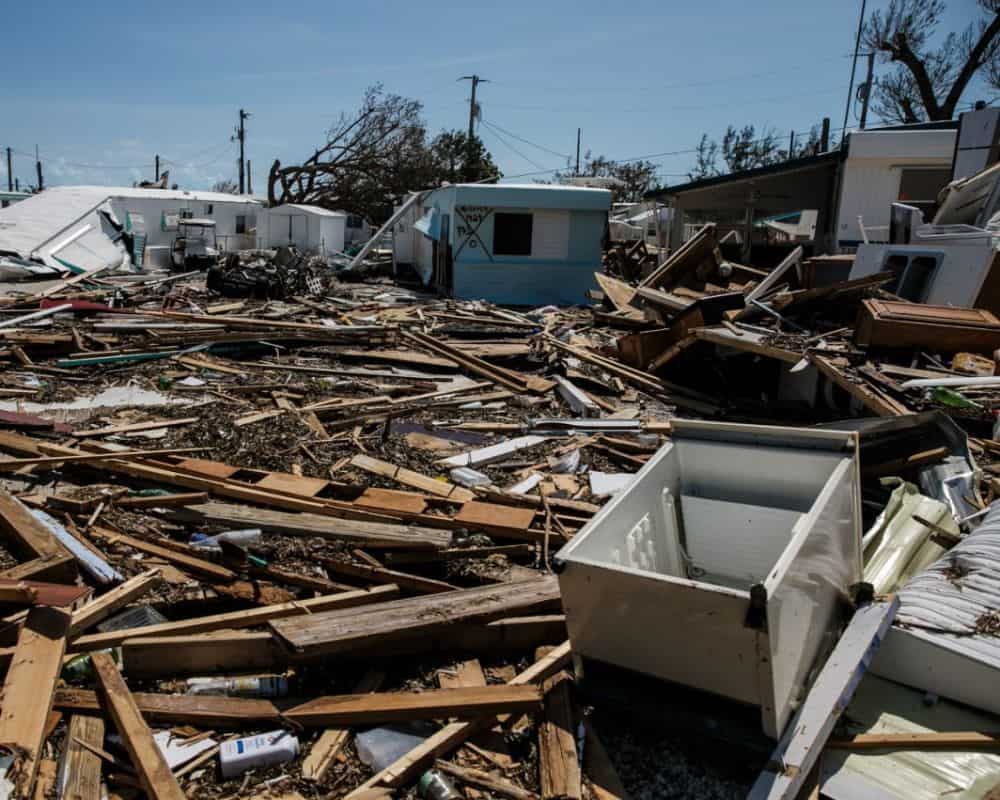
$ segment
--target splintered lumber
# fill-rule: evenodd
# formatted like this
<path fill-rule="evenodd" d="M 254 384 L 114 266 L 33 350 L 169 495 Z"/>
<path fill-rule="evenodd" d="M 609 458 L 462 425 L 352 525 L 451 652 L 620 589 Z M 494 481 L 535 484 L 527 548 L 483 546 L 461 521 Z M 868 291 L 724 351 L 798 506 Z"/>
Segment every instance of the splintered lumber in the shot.
<path fill-rule="evenodd" d="M 259 673 L 286 669 L 289 665 L 329 660 L 322 656 L 310 658 L 289 652 L 271 633 L 240 630 L 191 635 L 147 637 L 136 629 L 135 636 L 122 644 L 124 671 L 132 678 L 170 678 L 216 674 Z M 361 644 L 353 650 L 344 652 L 340 657 L 353 662 L 390 661 L 400 656 L 454 654 L 481 655 L 487 653 L 518 652 L 564 640 L 566 636 L 565 619 L 561 614 L 498 620 L 487 624 L 465 623 L 454 624 L 428 634 L 411 635 L 395 641 L 371 645 Z"/>
<path fill-rule="evenodd" d="M 542 697 L 537 685 L 496 685 L 481 687 L 467 687 L 411 692 L 400 692 L 323 696 L 285 711 L 285 718 L 305 727 L 365 725 L 395 722 L 454 718 L 467 719 L 506 713 L 529 713 L 540 708 Z"/>
<path fill-rule="evenodd" d="M 848 705 L 890 627 L 899 607 L 899 597 L 893 596 L 890 600 L 873 602 L 858 609 L 831 653 L 809 692 L 747 796 L 749 800 L 791 800 L 797 797 L 802 785 L 820 756 L 830 734 Z"/>
<path fill-rule="evenodd" d="M 535 509 L 529 508 L 504 506 L 476 501 L 463 505 L 454 520 L 471 530 L 482 530 L 500 537 L 518 539 L 534 542 L 543 542 L 545 533 L 531 531 L 530 527 L 536 515 Z"/>
<path fill-rule="evenodd" d="M 323 780 L 350 736 L 350 730 L 344 727 L 336 727 L 325 730 L 314 744 L 302 763 L 302 775 L 304 779 L 318 782 Z M 369 669 L 354 688 L 354 695 L 360 695 L 375 692 L 385 680 L 385 672 L 379 670 Z"/>
<path fill-rule="evenodd" d="M 155 420 L 149 421 L 108 426 L 100 428 L 73 431 L 72 436 L 79 438 L 93 438 L 133 432 L 155 430 L 192 424 L 198 421 L 199 417 L 191 417 L 187 418 Z"/>
<path fill-rule="evenodd" d="M 0 461 L 0 471 L 12 472 L 30 466 L 44 466 L 67 463 L 85 463 L 105 461 L 111 459 L 117 459 L 121 460 L 182 453 L 203 451 L 209 448 L 174 448 L 170 449 L 142 450 L 130 450 L 101 453 L 58 456 L 45 456 L 30 458 L 11 459 Z"/>
<path fill-rule="evenodd" d="M 54 570 L 60 577 L 49 576 L 51 581 L 71 583 L 77 575 L 76 563 L 65 548 L 39 520 L 18 500 L 5 490 L 0 489 L 0 533 L 19 550 L 26 553 L 33 559 L 51 560 L 65 558 L 70 559 Z M 8 572 L 1 577 L 16 579 L 30 577 L 13 575 Z"/>
<path fill-rule="evenodd" d="M 91 748 L 100 748 L 104 745 L 105 725 L 103 717 L 77 714 L 70 717 L 62 767 L 63 779 L 65 787 L 61 795 L 66 800 L 101 800 L 101 759 Z"/>
<path fill-rule="evenodd" d="M 173 518 L 196 522 L 209 522 L 238 527 L 257 527 L 265 532 L 290 536 L 315 537 L 334 540 L 341 539 L 368 548 L 396 548 L 410 550 L 440 550 L 450 545 L 451 535 L 444 531 L 425 527 L 357 520 L 350 520 L 316 514 L 281 511 L 214 502 L 184 507 L 170 513 Z"/>
<path fill-rule="evenodd" d="M 130 579 L 73 612 L 68 635 L 72 638 L 102 621 L 117 611 L 143 595 L 159 583 L 161 579 L 159 569 L 154 568 Z"/>
<path fill-rule="evenodd" d="M 504 779 L 476 769 L 458 766 L 444 760 L 438 760 L 434 763 L 436 769 L 471 787 L 482 789 L 493 795 L 514 800 L 537 800 L 538 795 L 522 788 Z"/>
<path fill-rule="evenodd" d="M 545 700 L 545 715 L 538 732 L 540 780 L 543 800 L 582 800 L 582 778 L 576 749 L 574 716 L 570 691 L 570 680 L 567 676 L 561 679 L 556 677 L 557 684 L 547 694 Z"/>
<path fill-rule="evenodd" d="M 185 796 L 169 767 L 147 724 L 142 718 L 140 710 L 121 676 L 113 659 L 108 653 L 93 653 L 92 658 L 94 670 L 109 714 L 125 745 L 143 788 L 150 800 L 184 800 Z"/>
<path fill-rule="evenodd" d="M 14 798 L 30 798 L 46 733 L 46 721 L 53 704 L 53 694 L 61 672 L 70 617 L 63 609 L 39 606 L 31 609 L 19 634 L 17 644 L 4 682 L 0 707 L 0 746 L 15 754 L 15 761 L 8 776 L 12 778 L 15 787 Z"/>
<path fill-rule="evenodd" d="M 320 562 L 327 571 L 340 575 L 363 579 L 373 583 L 386 584 L 396 584 L 400 589 L 423 594 L 430 594 L 453 591 L 459 588 L 446 582 L 382 567 L 358 564 L 326 558 L 321 558 Z"/>
<path fill-rule="evenodd" d="M 118 542 L 145 553 L 157 556 L 182 567 L 186 571 L 190 571 L 214 581 L 222 583 L 227 583 L 236 579 L 236 573 L 226 568 L 209 561 L 115 531 L 94 526 L 90 529 L 90 533 L 109 542 Z"/>
<path fill-rule="evenodd" d="M 554 576 L 544 576 L 536 579 L 512 582 L 382 603 L 349 611 L 334 611 L 312 614 L 305 617 L 270 621 L 270 628 L 296 651 L 311 655 L 340 653 L 363 644 L 375 645 L 413 635 L 430 633 L 458 622 L 485 621 L 511 615 L 558 609 L 561 603 L 558 582 Z"/>
<path fill-rule="evenodd" d="M 120 497 L 114 501 L 115 506 L 122 508 L 165 508 L 200 504 L 208 501 L 208 494 L 204 492 L 190 492 L 151 496 Z"/>
<path fill-rule="evenodd" d="M 955 732 L 883 733 L 858 734 L 844 739 L 832 739 L 827 743 L 828 748 L 861 752 L 877 750 L 907 751 L 932 751 L 936 750 L 959 751 L 1000 751 L 1000 731 L 960 731 Z"/>
<path fill-rule="evenodd" d="M 894 459 L 880 463 L 865 466 L 862 470 L 862 475 L 869 478 L 895 475 L 903 471 L 915 469 L 941 462 L 949 456 L 950 452 L 949 447 L 941 446 L 912 454 L 908 456 Z"/>
<path fill-rule="evenodd" d="M 75 579 L 70 577 L 76 575 L 76 560 L 69 554 L 62 556 L 50 556 L 33 559 L 6 570 L 0 572 L 0 578 L 17 581 L 33 579 L 60 582 Z"/>
<path fill-rule="evenodd" d="M 375 775 L 348 795 L 346 800 L 360 800 L 366 791 L 375 788 L 398 788 L 430 766 L 437 757 L 447 754 L 477 733 L 493 724 L 492 717 L 475 721 L 451 723 L 430 736 L 423 742 Z M 568 665 L 571 655 L 570 643 L 568 641 L 555 648 L 523 672 L 513 678 L 507 685 L 523 685 L 542 682 Z"/>
<path fill-rule="evenodd" d="M 130 696 L 140 714 L 152 722 L 167 724 L 189 724 L 197 727 L 216 728 L 237 728 L 281 724 L 281 711 L 270 700 L 202 695 L 179 695 L 135 692 Z M 58 710 L 92 714 L 104 710 L 95 691 L 76 689 L 62 689 L 56 691 L 54 705 Z M 99 656 L 111 657 L 106 654 L 94 653 L 94 661 Z M 111 664 L 116 676 L 118 672 L 112 660 Z"/>
<path fill-rule="evenodd" d="M 446 481 L 441 481 L 426 475 L 362 454 L 358 454 L 351 459 L 351 465 L 362 470 L 387 477 L 401 484 L 415 488 L 427 493 L 464 503 L 475 498 L 475 494 L 469 490 Z"/>
<path fill-rule="evenodd" d="M 303 615 L 309 616 L 316 612 L 349 609 L 368 603 L 378 603 L 398 596 L 398 589 L 394 584 L 367 589 L 355 590 L 309 599 L 158 624 L 145 627 L 104 632 L 80 637 L 73 641 L 70 648 L 73 652 L 104 649 L 118 646 L 129 638 L 188 635 L 221 630 L 246 628 L 264 624 L 283 617 Z"/>

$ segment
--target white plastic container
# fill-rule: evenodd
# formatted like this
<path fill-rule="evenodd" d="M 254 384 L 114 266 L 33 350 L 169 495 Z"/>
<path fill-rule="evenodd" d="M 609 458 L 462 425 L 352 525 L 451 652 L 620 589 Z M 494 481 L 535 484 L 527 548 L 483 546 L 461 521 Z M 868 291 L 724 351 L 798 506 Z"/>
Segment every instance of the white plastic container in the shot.
<path fill-rule="evenodd" d="M 220 764 L 223 777 L 228 779 L 252 769 L 263 768 L 290 761 L 296 757 L 299 751 L 299 741 L 295 736 L 281 729 L 225 742 L 220 746 Z"/>

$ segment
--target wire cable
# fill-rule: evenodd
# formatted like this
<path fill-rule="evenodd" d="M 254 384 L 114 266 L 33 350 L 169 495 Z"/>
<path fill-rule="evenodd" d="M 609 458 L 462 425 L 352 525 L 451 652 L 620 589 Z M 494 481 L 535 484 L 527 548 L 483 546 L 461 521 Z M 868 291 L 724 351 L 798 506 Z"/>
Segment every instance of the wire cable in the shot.
<path fill-rule="evenodd" d="M 481 120 L 481 125 L 487 125 L 492 135 L 505 146 L 521 158 L 533 166 L 540 170 L 544 170 L 545 168 L 525 155 L 508 142 L 490 126 Z"/>
<path fill-rule="evenodd" d="M 487 120 L 481 119 L 481 124 L 485 124 L 501 132 L 507 136 L 529 145 L 549 154 L 562 158 L 571 159 L 570 155 L 556 151 L 523 138 L 500 126 Z"/>

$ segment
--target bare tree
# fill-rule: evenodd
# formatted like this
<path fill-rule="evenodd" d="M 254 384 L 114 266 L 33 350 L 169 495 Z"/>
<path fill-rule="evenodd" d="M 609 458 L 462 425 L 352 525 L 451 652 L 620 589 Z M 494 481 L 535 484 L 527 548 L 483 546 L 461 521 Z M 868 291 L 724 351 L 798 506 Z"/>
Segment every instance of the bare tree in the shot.
<path fill-rule="evenodd" d="M 360 108 L 355 114 L 342 114 L 328 133 L 326 142 L 301 164 L 284 166 L 277 159 L 269 170 L 268 197 L 270 203 L 311 203 L 348 210 L 373 218 L 389 196 L 414 187 L 405 185 L 406 174 L 417 172 L 426 165 L 425 131 L 419 102 L 392 94 L 385 94 L 378 83 L 366 91 Z"/>
<path fill-rule="evenodd" d="M 213 185 L 211 191 L 219 193 L 234 194 L 238 194 L 239 191 L 236 182 L 230 179 L 218 181 Z"/>
<path fill-rule="evenodd" d="M 743 171 L 785 160 L 788 156 L 788 151 L 780 148 L 777 136 L 773 128 L 767 127 L 759 133 L 754 125 L 746 125 L 741 128 L 729 125 L 724 133 L 720 143 L 709 139 L 707 134 L 703 134 L 696 151 L 696 162 L 694 167 L 688 174 L 691 180 L 721 175 L 723 172 L 718 165 L 720 155 L 727 173 Z"/>
<path fill-rule="evenodd" d="M 987 76 L 1000 76 L 1000 67 L 997 63 L 1000 46 L 1000 0 L 977 0 L 982 14 L 961 32 L 950 32 L 934 46 L 934 36 L 946 6 L 944 0 L 891 0 L 886 8 L 872 13 L 865 25 L 863 40 L 867 47 L 880 54 L 883 61 L 897 65 L 890 74 L 879 79 L 873 97 L 873 110 L 884 119 L 905 123 L 952 119 L 963 93 L 977 72 L 987 66 Z"/>

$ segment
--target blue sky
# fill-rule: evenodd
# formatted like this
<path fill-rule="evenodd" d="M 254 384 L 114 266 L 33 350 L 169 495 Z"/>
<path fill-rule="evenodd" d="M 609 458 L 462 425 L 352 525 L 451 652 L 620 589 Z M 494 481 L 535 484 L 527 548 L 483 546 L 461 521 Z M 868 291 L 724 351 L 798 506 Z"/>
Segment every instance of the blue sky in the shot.
<path fill-rule="evenodd" d="M 793 129 L 804 133 L 826 115 L 841 127 L 860 1 L 634 0 L 628 3 L 506 0 L 489 4 L 445 0 L 344 2 L 249 0 L 242 2 L 36 2 L 5 5 L 4 67 L 0 73 L 0 145 L 15 149 L 14 175 L 34 183 L 33 147 L 39 146 L 47 183 L 130 184 L 139 177 L 152 178 L 154 153 L 159 153 L 183 188 L 203 188 L 236 174 L 236 148 L 230 140 L 240 105 L 249 110 L 248 143 L 256 193 L 264 193 L 268 165 L 277 157 L 287 164 L 308 156 L 341 111 L 355 109 L 366 86 L 380 80 L 388 90 L 423 101 L 430 131 L 467 126 L 468 84 L 455 79 L 474 72 L 492 81 L 479 87 L 484 121 L 479 133 L 508 177 L 562 166 L 575 149 L 577 126 L 583 129 L 583 148 L 616 160 L 691 149 L 704 131 L 718 137 L 728 123 L 774 126 L 784 137 Z M 680 183 L 693 158 L 689 151 L 655 158 L 664 182 Z M 976 11 L 975 0 L 950 0 L 947 25 L 964 25 Z M 981 84 L 966 93 L 965 101 L 994 96 Z"/>

